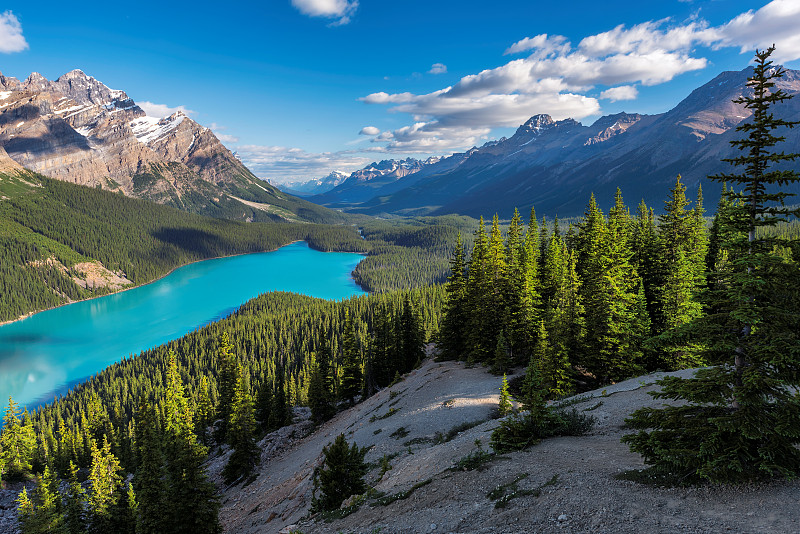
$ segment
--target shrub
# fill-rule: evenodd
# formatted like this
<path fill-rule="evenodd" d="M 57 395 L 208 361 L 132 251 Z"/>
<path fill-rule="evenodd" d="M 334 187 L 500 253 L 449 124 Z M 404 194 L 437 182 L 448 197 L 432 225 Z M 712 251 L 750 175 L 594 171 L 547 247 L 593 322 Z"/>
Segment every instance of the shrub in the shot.
<path fill-rule="evenodd" d="M 367 466 L 363 461 L 368 448 L 359 448 L 355 443 L 349 447 L 342 433 L 333 442 L 324 447 L 322 452 L 324 456 L 323 464 L 314 470 L 313 484 L 314 485 L 311 512 L 326 511 L 338 509 L 344 500 L 355 494 L 361 494 L 366 491 L 367 486 L 363 479 L 366 474 Z M 318 499 L 317 494 L 318 489 L 321 493 Z"/>

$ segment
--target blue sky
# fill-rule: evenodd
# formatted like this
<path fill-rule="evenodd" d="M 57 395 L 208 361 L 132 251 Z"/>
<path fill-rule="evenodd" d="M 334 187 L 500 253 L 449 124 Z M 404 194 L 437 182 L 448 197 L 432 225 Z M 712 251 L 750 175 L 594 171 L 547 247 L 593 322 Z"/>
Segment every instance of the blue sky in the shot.
<path fill-rule="evenodd" d="M 619 112 L 659 113 L 671 108 L 695 88 L 725 70 L 739 70 L 746 67 L 756 46 L 778 45 L 778 58 L 791 68 L 800 68 L 800 0 L 671 0 L 632 2 L 628 0 L 539 2 L 528 0 L 402 0 L 276 0 L 224 3 L 196 2 L 185 7 L 168 2 L 140 2 L 133 4 L 32 2 L 28 0 L 7 2 L 0 18 L 0 72 L 23 79 L 34 70 L 51 79 L 77 67 L 113 88 L 124 90 L 150 114 L 161 115 L 179 108 L 214 131 L 258 176 L 282 181 L 322 176 L 335 169 L 349 171 L 381 158 L 451 154 L 508 134 L 534 113 L 548 113 L 557 119 L 572 117 L 588 124 L 603 114 Z"/>

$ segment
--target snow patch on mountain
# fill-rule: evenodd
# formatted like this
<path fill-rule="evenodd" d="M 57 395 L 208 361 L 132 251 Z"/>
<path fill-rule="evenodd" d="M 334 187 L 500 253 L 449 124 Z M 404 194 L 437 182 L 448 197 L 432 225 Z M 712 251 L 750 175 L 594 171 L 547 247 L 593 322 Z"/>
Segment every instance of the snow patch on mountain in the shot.
<path fill-rule="evenodd" d="M 167 135 L 179 125 L 187 117 L 179 111 L 168 117 L 161 119 L 146 116 L 138 118 L 130 122 L 130 126 L 134 134 L 138 141 L 146 145 L 154 141 L 161 139 Z"/>

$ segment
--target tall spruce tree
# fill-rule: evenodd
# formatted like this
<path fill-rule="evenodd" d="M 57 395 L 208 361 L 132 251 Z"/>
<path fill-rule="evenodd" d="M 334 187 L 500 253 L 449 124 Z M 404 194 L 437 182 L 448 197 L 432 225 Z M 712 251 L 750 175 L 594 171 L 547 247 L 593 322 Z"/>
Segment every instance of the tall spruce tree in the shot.
<path fill-rule="evenodd" d="M 340 389 L 340 395 L 343 400 L 347 400 L 353 406 L 355 397 L 361 393 L 362 389 L 362 378 L 363 380 L 361 348 L 358 342 L 355 321 L 352 315 L 348 310 L 346 314 L 343 346 L 342 363 L 342 373 Z"/>
<path fill-rule="evenodd" d="M 256 426 L 253 406 L 253 402 L 247 377 L 242 366 L 237 364 L 237 378 L 234 386 L 230 419 L 228 423 L 228 436 L 226 441 L 230 444 L 233 450 L 222 472 L 225 482 L 229 484 L 251 473 L 260 460 L 260 450 L 255 442 Z"/>
<path fill-rule="evenodd" d="M 661 268 L 660 284 L 656 296 L 657 305 L 653 323 L 654 333 L 660 334 L 697 319 L 703 314 L 702 306 L 697 297 L 700 290 L 704 285 L 705 252 L 706 248 L 705 226 L 702 214 L 702 200 L 692 209 L 688 209 L 689 202 L 685 197 L 686 187 L 682 184 L 680 174 L 665 203 L 665 213 L 661 218 L 659 226 L 659 261 Z M 702 362 L 699 356 L 700 349 L 696 344 L 683 342 L 667 334 L 657 341 L 658 353 L 658 367 L 667 370 L 674 370 L 699 366 Z"/>
<path fill-rule="evenodd" d="M 166 532 L 185 534 L 217 534 L 222 531 L 218 518 L 219 503 L 214 486 L 207 478 L 203 465 L 206 455 L 206 449 L 198 443 L 193 431 L 192 416 L 178 369 L 176 356 L 171 351 L 167 365 L 166 392 L 164 403 L 165 459 L 165 475 L 166 501 L 169 505 L 165 511 Z"/>
<path fill-rule="evenodd" d="M 78 467 L 71 461 L 68 470 L 68 485 L 64 501 L 64 522 L 67 534 L 84 534 L 87 529 L 87 496 L 85 491 L 78 479 Z"/>
<path fill-rule="evenodd" d="M 262 434 L 272 430 L 270 426 L 274 402 L 274 397 L 271 376 L 263 377 L 256 397 L 255 416 L 260 426 Z"/>
<path fill-rule="evenodd" d="M 474 244 L 468 267 L 467 294 L 468 317 L 467 322 L 467 337 L 468 351 L 467 360 L 473 362 L 484 362 L 489 360 L 493 354 L 496 344 L 496 339 L 492 329 L 496 322 L 492 316 L 496 312 L 493 308 L 494 303 L 492 281 L 492 272 L 490 263 L 489 240 L 486 233 L 484 221 L 481 216 L 476 232 Z"/>
<path fill-rule="evenodd" d="M 3 421 L 3 428 L 0 437 L 0 468 L 3 479 L 11 481 L 22 480 L 31 474 L 32 463 L 36 447 L 36 436 L 30 420 L 26 420 L 21 417 L 22 411 L 18 404 L 9 396 L 9 403 Z"/>
<path fill-rule="evenodd" d="M 200 441 L 203 445 L 208 446 L 210 441 L 210 428 L 214 422 L 214 410 L 211 398 L 208 377 L 203 374 L 197 393 L 197 397 L 195 413 L 195 431 Z"/>
<path fill-rule="evenodd" d="M 219 371 L 217 417 L 220 421 L 220 425 L 216 429 L 214 437 L 218 443 L 222 443 L 228 435 L 227 426 L 232 408 L 234 387 L 235 387 L 237 368 L 237 358 L 233 351 L 227 332 L 223 332 L 220 336 L 216 363 Z"/>
<path fill-rule="evenodd" d="M 506 254 L 507 272 L 505 288 L 503 299 L 505 306 L 505 323 L 508 343 L 513 361 L 520 361 L 529 351 L 530 336 L 529 337 L 527 300 L 525 278 L 525 259 L 524 228 L 519 211 L 515 208 L 508 230 L 506 242 Z"/>
<path fill-rule="evenodd" d="M 268 430 L 274 430 L 292 424 L 293 417 L 292 410 L 287 393 L 286 388 L 285 372 L 283 366 L 276 367 L 276 374 L 275 383 L 273 389 L 273 395 L 271 407 L 267 424 Z"/>
<path fill-rule="evenodd" d="M 116 532 L 113 514 L 116 502 L 124 498 L 121 469 L 119 461 L 111 451 L 111 446 L 106 436 L 104 436 L 102 447 L 98 447 L 93 440 L 91 446 L 91 452 L 92 460 L 89 477 L 91 488 L 88 501 L 89 507 L 89 532 L 95 534 L 108 534 L 112 532 Z"/>
<path fill-rule="evenodd" d="M 25 487 L 17 499 L 18 505 L 17 512 L 21 529 L 23 534 L 66 534 L 67 530 L 62 513 L 62 503 L 55 476 L 46 465 L 43 472 L 35 478 L 37 482 L 30 498 Z"/>
<path fill-rule="evenodd" d="M 157 534 L 165 531 L 167 527 L 165 520 L 167 514 L 166 489 L 164 485 L 164 458 L 162 448 L 162 436 L 157 427 L 158 414 L 155 407 L 148 402 L 142 401 L 136 414 L 136 437 L 135 446 L 137 464 L 133 480 L 138 496 L 138 507 L 136 521 L 137 534 Z"/>
<path fill-rule="evenodd" d="M 642 288 L 644 296 L 644 302 L 651 327 L 648 336 L 654 335 L 655 323 L 657 322 L 656 315 L 659 311 L 657 296 L 663 282 L 660 253 L 660 243 L 653 210 L 642 200 L 639 205 L 633 221 L 632 236 L 632 260 L 642 281 Z M 644 347 L 644 365 L 647 370 L 656 370 L 660 364 L 656 351 L 651 349 L 646 341 Z"/>
<path fill-rule="evenodd" d="M 755 68 L 747 83 L 754 93 L 733 101 L 754 112 L 752 118 L 736 128 L 746 136 L 731 143 L 744 153 L 726 161 L 743 168 L 741 174 L 723 173 L 710 178 L 734 185 L 727 218 L 719 221 L 726 239 L 719 246 L 728 252 L 726 261 L 714 272 L 714 286 L 708 291 L 709 314 L 682 327 L 685 333 L 707 346 L 709 351 L 727 356 L 725 361 L 715 367 L 699 370 L 692 379 L 669 378 L 660 382 L 662 390 L 653 396 L 681 401 L 679 406 L 635 411 L 627 423 L 639 432 L 622 438 L 658 472 L 683 478 L 729 481 L 768 476 L 797 477 L 800 471 L 800 397 L 795 393 L 800 385 L 800 313 L 790 296 L 799 276 L 797 258 L 791 263 L 774 250 L 790 243 L 756 232 L 760 228 L 771 226 L 786 217 L 800 215 L 800 211 L 783 207 L 789 194 L 779 188 L 800 181 L 797 173 L 779 166 L 799 156 L 773 150 L 785 138 L 775 135 L 775 129 L 798 124 L 775 117 L 771 107 L 790 98 L 783 90 L 773 88 L 785 71 L 768 60 L 774 47 L 756 53 Z"/>
<path fill-rule="evenodd" d="M 438 338 L 438 348 L 442 359 L 464 359 L 468 349 L 466 341 L 467 337 L 467 330 L 468 312 L 466 298 L 466 268 L 465 251 L 460 231 L 457 235 L 456 245 L 450 263 L 450 275 L 445 286 L 446 296 Z"/>
<path fill-rule="evenodd" d="M 396 347 L 400 353 L 400 360 L 402 364 L 401 372 L 407 372 L 412 370 L 421 362 L 425 355 L 424 349 L 425 335 L 422 323 L 412 302 L 409 295 L 406 295 L 403 300 L 403 307 L 399 319 Z"/>
<path fill-rule="evenodd" d="M 330 375 L 330 351 L 325 347 L 321 347 L 316 356 L 315 366 L 310 379 L 308 394 L 309 407 L 311 411 L 312 418 L 315 423 L 319 424 L 328 420 L 336 413 L 336 406 L 334 400 L 332 389 L 332 379 Z"/>

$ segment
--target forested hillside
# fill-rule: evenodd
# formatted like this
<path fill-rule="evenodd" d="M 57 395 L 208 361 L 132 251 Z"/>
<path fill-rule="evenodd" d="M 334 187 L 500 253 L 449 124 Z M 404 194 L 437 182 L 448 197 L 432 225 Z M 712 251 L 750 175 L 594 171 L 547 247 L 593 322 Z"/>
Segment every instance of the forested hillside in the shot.
<path fill-rule="evenodd" d="M 118 276 L 136 285 L 149 282 L 186 263 L 221 256 L 270 250 L 296 240 L 307 240 L 313 248 L 324 251 L 341 251 L 369 253 L 353 276 L 367 291 L 385 291 L 443 282 L 456 228 L 470 227 L 470 218 L 428 218 L 417 221 L 392 223 L 362 218 L 365 240 L 360 237 L 353 223 L 345 225 L 322 225 L 303 223 L 244 223 L 201 216 L 145 201 L 29 174 L 0 177 L 0 321 L 14 319 L 23 314 L 106 293 L 116 288 L 85 283 L 86 274 L 78 266 L 100 262 L 108 277 Z"/>
<path fill-rule="evenodd" d="M 179 339 L 112 366 L 37 413 L 34 418 L 37 427 L 47 434 L 48 428 L 57 429 L 62 422 L 76 433 L 79 442 L 85 441 L 93 423 L 75 415 L 91 413 L 90 405 L 95 396 L 101 405 L 101 413 L 95 415 L 112 422 L 122 441 L 142 397 L 152 402 L 162 398 L 169 352 L 176 353 L 187 393 L 197 403 L 199 399 L 201 381 L 206 380 L 212 406 L 219 403 L 220 341 L 224 333 L 228 338 L 231 352 L 242 364 L 255 397 L 263 385 L 271 387 L 279 381 L 283 383 L 287 404 L 304 405 L 308 403 L 309 380 L 323 346 L 333 354 L 332 371 L 337 385 L 342 374 L 346 317 L 352 317 L 359 354 L 367 360 L 380 360 L 386 352 L 376 338 L 376 328 L 384 321 L 400 318 L 406 297 L 412 306 L 415 320 L 421 327 L 424 339 L 437 330 L 443 295 L 441 288 L 427 288 L 408 292 L 363 296 L 335 302 L 282 292 L 268 293 L 250 301 L 228 318 L 208 325 Z M 71 458 L 84 465 L 88 458 L 88 450 L 80 445 Z M 122 454 L 123 465 L 132 466 L 132 456 Z M 387 374 L 389 383 L 395 376 L 393 371 Z M 378 381 L 385 386 L 386 378 Z"/>

